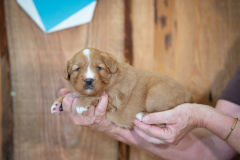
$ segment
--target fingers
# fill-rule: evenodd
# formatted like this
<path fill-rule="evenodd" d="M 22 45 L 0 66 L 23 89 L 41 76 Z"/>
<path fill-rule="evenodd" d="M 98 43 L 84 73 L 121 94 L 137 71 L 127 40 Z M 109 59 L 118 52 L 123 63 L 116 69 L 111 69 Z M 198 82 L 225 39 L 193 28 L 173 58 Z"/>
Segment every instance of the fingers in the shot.
<path fill-rule="evenodd" d="M 69 114 L 70 119 L 72 119 L 72 120 L 76 125 L 89 126 L 93 124 L 95 119 L 94 116 L 94 112 L 95 106 L 90 106 L 90 108 L 86 111 L 81 114 L 78 114 L 76 110 L 77 103 L 78 99 L 74 99 L 72 105 L 72 109 L 70 110 L 72 110 L 71 114 Z"/>
<path fill-rule="evenodd" d="M 154 144 L 162 144 L 165 143 L 161 140 L 150 136 L 140 129 L 138 127 L 134 126 L 134 129 L 138 135 L 147 141 Z"/>
<path fill-rule="evenodd" d="M 97 106 L 96 107 L 95 112 L 95 116 L 97 119 L 101 119 L 104 118 L 106 112 L 108 101 L 108 96 L 104 91 L 101 95 L 101 99 Z"/>
<path fill-rule="evenodd" d="M 159 137 L 161 137 L 161 139 L 168 139 L 169 137 L 169 132 L 168 134 L 169 130 L 166 128 L 159 128 L 159 127 L 146 124 L 143 123 L 138 120 L 136 120 L 135 118 L 134 123 L 139 129 L 143 131 L 150 136 L 158 138 Z"/>
<path fill-rule="evenodd" d="M 95 120 L 98 119 L 99 123 L 105 118 L 105 115 L 108 102 L 108 97 L 106 93 L 102 94 L 101 96 L 101 100 L 95 109 L 95 106 L 90 106 L 90 108 L 86 111 L 81 114 L 78 114 L 76 110 L 78 100 L 80 99 L 73 94 L 74 93 L 70 93 L 62 100 L 63 111 L 68 113 L 69 114 L 71 119 L 73 120 L 75 124 L 80 125 L 88 126 L 94 123 Z"/>
<path fill-rule="evenodd" d="M 111 122 L 106 121 L 106 112 L 108 101 L 108 96 L 106 93 L 102 93 L 101 95 L 101 99 L 97 106 L 90 106 L 90 108 L 86 111 L 81 114 L 78 114 L 76 110 L 76 106 L 77 108 L 79 98 L 73 95 L 75 94 L 72 93 L 70 93 L 66 95 L 62 102 L 63 110 L 68 113 L 70 119 L 77 125 L 87 126 L 94 129 L 101 131 L 101 130 L 106 131 L 104 130 L 109 130 L 110 127 L 111 129 Z M 65 92 L 65 90 L 62 91 Z"/>
<path fill-rule="evenodd" d="M 168 110 L 168 111 L 159 112 L 148 114 L 143 117 L 142 121 L 147 124 L 161 124 L 168 123 L 168 119 L 173 115 L 172 110 Z"/>
<path fill-rule="evenodd" d="M 73 101 L 70 109 L 68 113 L 69 113 L 73 115 L 78 115 L 76 107 L 78 106 L 77 103 L 78 105 L 79 98 L 76 98 L 76 95 Z M 73 94 L 73 96 L 74 96 L 74 95 Z"/>
<path fill-rule="evenodd" d="M 86 111 L 82 113 L 82 116 L 80 113 L 79 118 L 80 116 L 82 120 L 82 124 L 85 126 L 91 126 L 94 122 L 95 121 L 94 112 L 95 106 L 90 106 L 90 108 Z"/>
<path fill-rule="evenodd" d="M 60 91 L 60 93 L 62 96 L 67 94 L 71 92 L 67 89 L 66 88 L 62 88 Z"/>
<path fill-rule="evenodd" d="M 95 106 L 90 106 L 88 110 L 82 113 L 82 115 L 88 117 L 92 118 L 94 115 Z"/>
<path fill-rule="evenodd" d="M 75 96 L 71 93 L 67 95 L 66 95 L 62 102 L 63 111 L 69 113 L 69 114 L 73 112 L 75 110 L 76 112 L 76 104 L 79 98 L 75 98 L 77 97 Z M 75 106 L 74 108 L 71 106 Z"/>

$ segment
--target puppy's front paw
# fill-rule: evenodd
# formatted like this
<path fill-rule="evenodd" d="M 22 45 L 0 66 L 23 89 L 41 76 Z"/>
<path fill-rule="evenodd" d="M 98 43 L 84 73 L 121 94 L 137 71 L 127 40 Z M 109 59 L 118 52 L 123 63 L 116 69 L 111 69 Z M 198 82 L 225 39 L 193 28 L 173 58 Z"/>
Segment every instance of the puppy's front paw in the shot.
<path fill-rule="evenodd" d="M 76 107 L 76 110 L 78 114 L 81 114 L 89 109 L 89 107 Z"/>
<path fill-rule="evenodd" d="M 61 109 L 62 111 L 61 104 L 60 102 L 54 102 L 52 106 L 51 107 L 51 113 L 57 114 L 60 113 Z"/>

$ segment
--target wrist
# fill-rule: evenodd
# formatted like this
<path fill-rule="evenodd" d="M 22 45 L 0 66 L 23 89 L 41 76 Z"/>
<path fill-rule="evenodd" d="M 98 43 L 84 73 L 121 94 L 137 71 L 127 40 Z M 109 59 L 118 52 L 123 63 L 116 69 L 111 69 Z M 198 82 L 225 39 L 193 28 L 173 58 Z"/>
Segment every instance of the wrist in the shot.
<path fill-rule="evenodd" d="M 114 126 L 116 125 L 111 124 L 111 126 L 107 131 L 106 129 L 105 134 L 111 137 L 112 138 L 120 141 L 121 137 L 121 132 L 122 132 L 120 127 Z"/>
<path fill-rule="evenodd" d="M 206 126 L 206 117 L 208 113 L 208 110 L 207 112 L 209 106 L 198 104 L 191 104 L 190 113 L 190 117 L 192 120 L 192 124 L 194 127 L 195 128 L 205 128 Z"/>
<path fill-rule="evenodd" d="M 212 117 L 213 116 L 211 110 L 212 108 L 208 106 L 205 106 L 204 104 L 203 108 L 204 112 L 203 111 L 202 126 L 200 126 L 206 129 L 208 128 L 208 125 L 210 117 Z"/>
<path fill-rule="evenodd" d="M 202 122 L 202 126 L 200 126 L 206 128 L 204 129 L 212 130 L 217 127 L 219 127 L 223 128 L 225 126 L 230 126 L 227 124 L 232 124 L 232 121 L 236 120 L 232 117 L 212 107 L 206 105 L 202 105 L 202 116 L 203 114 Z M 224 120 L 224 121 L 221 120 L 225 119 Z M 223 125 L 226 124 L 228 125 Z M 219 123 L 220 122 L 222 123 Z"/>
<path fill-rule="evenodd" d="M 136 145 L 137 143 L 134 138 L 132 138 L 133 136 L 131 132 L 131 130 L 122 128 L 115 125 L 114 126 L 112 129 L 107 132 L 104 133 L 106 134 L 112 138 L 121 142 L 125 143 L 129 145 Z"/>
<path fill-rule="evenodd" d="M 215 127 L 216 127 L 216 125 L 217 121 L 221 119 L 224 114 L 221 114 L 223 113 L 210 106 L 204 105 L 202 105 L 202 111 L 203 109 L 202 116 L 203 114 L 202 119 L 202 127 L 206 129 L 210 130 Z M 214 127 L 213 125 L 214 123 Z"/>
<path fill-rule="evenodd" d="M 235 118 L 228 115 L 214 108 L 206 106 L 206 110 L 204 116 L 204 128 L 210 131 L 215 134 L 220 138 L 223 140 L 225 140 L 229 133 L 235 121 Z"/>

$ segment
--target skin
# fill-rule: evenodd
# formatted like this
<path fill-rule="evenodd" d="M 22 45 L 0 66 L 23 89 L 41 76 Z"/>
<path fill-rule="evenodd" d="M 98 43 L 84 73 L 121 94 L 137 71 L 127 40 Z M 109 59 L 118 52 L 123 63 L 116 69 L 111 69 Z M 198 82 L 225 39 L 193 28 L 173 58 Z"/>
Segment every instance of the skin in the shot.
<path fill-rule="evenodd" d="M 124 129 L 117 126 L 106 119 L 106 111 L 108 100 L 107 94 L 103 93 L 101 95 L 101 100 L 96 107 L 92 106 L 87 111 L 82 114 L 77 114 L 76 109 L 78 98 L 76 97 L 66 89 L 62 89 L 60 93 L 67 96 L 63 100 L 63 109 L 68 115 L 71 120 L 77 125 L 86 126 L 104 133 L 115 139 L 127 144 L 132 145 L 147 152 L 152 155 L 166 159 L 207 159 L 211 160 L 218 159 L 230 159 L 240 152 L 240 126 L 240 122 L 238 122 L 227 142 L 227 143 L 223 141 L 228 135 L 236 117 L 240 117 L 240 106 L 224 100 L 219 100 L 215 109 L 209 106 L 197 104 L 186 104 L 180 105 L 171 110 L 149 114 L 144 117 L 144 123 L 135 119 L 134 122 L 135 126 L 133 130 Z M 149 124 L 160 124 L 163 123 L 167 123 L 166 128 L 159 128 Z"/>
<path fill-rule="evenodd" d="M 231 126 L 235 123 L 235 117 L 240 117 L 240 106 L 223 100 L 219 100 L 217 105 L 217 109 L 215 109 L 205 105 L 195 104 L 184 104 L 177 107 L 169 111 L 161 112 L 150 114 L 144 117 L 143 120 L 144 123 L 135 120 L 135 126 L 136 124 L 135 130 L 145 139 L 151 138 L 155 138 L 151 143 L 159 144 L 163 143 L 166 144 L 170 144 L 177 145 L 184 136 L 188 133 L 195 128 L 203 127 L 212 132 L 216 135 L 223 140 L 225 140 L 230 131 Z M 238 123 L 234 129 L 230 137 L 228 138 L 227 142 L 233 149 L 234 147 L 239 154 L 240 152 L 240 126 Z M 162 123 L 166 123 L 168 127 L 164 128 L 160 128 L 150 125 L 146 124 L 160 124 Z M 225 105 L 231 107 L 232 111 L 228 111 L 228 109 Z M 225 109 L 229 114 L 224 113 Z"/>

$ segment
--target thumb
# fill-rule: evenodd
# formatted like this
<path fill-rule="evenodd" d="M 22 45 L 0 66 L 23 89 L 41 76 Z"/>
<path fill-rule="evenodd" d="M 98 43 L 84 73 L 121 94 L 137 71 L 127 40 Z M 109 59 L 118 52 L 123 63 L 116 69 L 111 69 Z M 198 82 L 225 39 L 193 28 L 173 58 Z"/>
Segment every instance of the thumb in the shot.
<path fill-rule="evenodd" d="M 142 121 L 147 124 L 161 124 L 168 123 L 167 119 L 173 115 L 171 110 L 169 110 L 167 111 L 159 112 L 148 114 L 143 117 Z"/>
<path fill-rule="evenodd" d="M 62 96 L 67 94 L 71 92 L 67 89 L 66 88 L 62 88 L 60 91 L 60 93 Z"/>
<path fill-rule="evenodd" d="M 96 107 L 96 111 L 95 112 L 96 116 L 104 116 L 107 108 L 108 100 L 108 95 L 104 92 L 103 92 L 100 97 L 101 97 L 101 99 L 97 106 Z"/>

